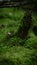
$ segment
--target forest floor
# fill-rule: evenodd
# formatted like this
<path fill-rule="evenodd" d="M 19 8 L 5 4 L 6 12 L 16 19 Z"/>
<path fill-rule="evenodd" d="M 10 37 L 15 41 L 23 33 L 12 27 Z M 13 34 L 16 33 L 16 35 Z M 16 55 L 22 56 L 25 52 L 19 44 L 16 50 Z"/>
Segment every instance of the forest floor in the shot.
<path fill-rule="evenodd" d="M 34 33 L 33 28 L 35 25 L 37 27 L 37 17 L 36 13 L 32 12 L 32 22 L 33 20 L 32 25 L 28 33 L 28 39 L 27 40 L 23 39 L 22 40 L 19 36 L 18 38 L 16 33 L 16 35 L 15 34 L 18 30 L 19 26 L 21 25 L 21 21 L 24 15 L 24 13 L 25 13 L 27 12 L 21 9 L 13 8 L 0 8 L 0 18 L 1 16 L 0 21 L 0 65 L 37 65 L 37 28 L 36 30 Z M 11 32 L 12 37 L 10 38 L 8 37 L 8 33 Z M 13 36 L 14 34 L 15 36 Z M 1 10 L 2 10 L 2 11 L 1 12 Z"/>

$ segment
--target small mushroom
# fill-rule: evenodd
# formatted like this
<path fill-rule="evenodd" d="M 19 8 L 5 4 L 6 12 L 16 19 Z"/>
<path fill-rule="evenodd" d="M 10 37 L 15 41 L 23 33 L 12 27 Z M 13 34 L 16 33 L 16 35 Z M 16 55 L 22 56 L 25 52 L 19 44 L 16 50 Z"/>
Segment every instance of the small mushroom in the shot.
<path fill-rule="evenodd" d="M 12 35 L 11 31 L 10 33 L 9 31 L 7 34 L 8 37 L 11 37 Z"/>
<path fill-rule="evenodd" d="M 7 34 L 7 38 L 11 38 L 13 36 L 13 32 L 11 31 L 10 30 Z"/>

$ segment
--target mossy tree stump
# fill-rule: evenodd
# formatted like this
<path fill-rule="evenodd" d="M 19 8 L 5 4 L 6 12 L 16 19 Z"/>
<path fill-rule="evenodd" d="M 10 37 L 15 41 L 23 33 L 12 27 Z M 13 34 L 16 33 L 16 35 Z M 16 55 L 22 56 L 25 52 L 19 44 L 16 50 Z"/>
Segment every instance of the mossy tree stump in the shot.
<path fill-rule="evenodd" d="M 21 25 L 18 30 L 18 36 L 23 39 L 27 37 L 28 33 L 29 30 L 32 22 L 31 11 L 32 10 L 27 10 L 26 15 L 24 13 L 24 16 L 22 20 Z"/>

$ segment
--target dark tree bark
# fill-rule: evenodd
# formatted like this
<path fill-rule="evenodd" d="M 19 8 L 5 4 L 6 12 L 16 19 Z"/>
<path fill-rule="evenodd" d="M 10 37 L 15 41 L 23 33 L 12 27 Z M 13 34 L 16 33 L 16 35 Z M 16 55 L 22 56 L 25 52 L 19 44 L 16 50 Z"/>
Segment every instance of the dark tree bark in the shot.
<path fill-rule="evenodd" d="M 17 6 L 15 7 L 20 6 L 24 6 L 32 4 L 33 6 L 33 4 L 37 4 L 37 1 L 35 0 L 0 0 L 0 7 L 8 7 Z"/>
<path fill-rule="evenodd" d="M 27 10 L 26 17 L 24 14 L 24 16 L 21 23 L 22 23 L 20 27 L 19 26 L 18 35 L 21 39 L 22 37 L 22 39 L 27 37 L 28 33 L 29 30 L 32 22 L 31 11 L 30 9 L 28 12 Z"/>

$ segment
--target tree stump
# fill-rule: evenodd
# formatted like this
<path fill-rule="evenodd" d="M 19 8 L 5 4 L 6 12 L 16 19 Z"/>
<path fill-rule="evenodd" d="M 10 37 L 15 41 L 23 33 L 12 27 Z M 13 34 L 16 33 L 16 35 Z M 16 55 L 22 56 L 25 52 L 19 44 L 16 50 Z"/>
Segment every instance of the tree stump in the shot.
<path fill-rule="evenodd" d="M 23 39 L 27 37 L 28 33 L 29 30 L 31 25 L 32 19 L 31 14 L 31 10 L 27 11 L 26 16 L 25 17 L 25 13 L 21 23 L 21 25 L 18 30 L 18 36 Z"/>

